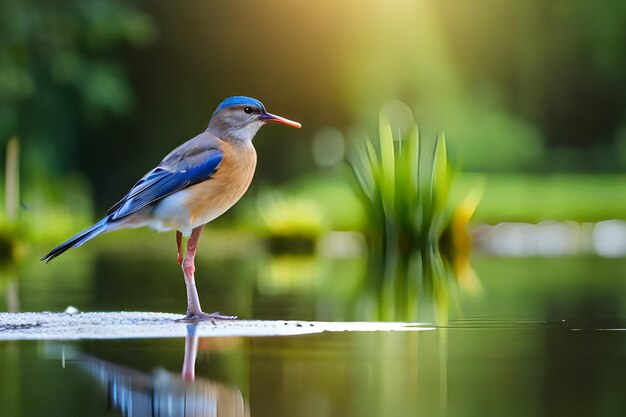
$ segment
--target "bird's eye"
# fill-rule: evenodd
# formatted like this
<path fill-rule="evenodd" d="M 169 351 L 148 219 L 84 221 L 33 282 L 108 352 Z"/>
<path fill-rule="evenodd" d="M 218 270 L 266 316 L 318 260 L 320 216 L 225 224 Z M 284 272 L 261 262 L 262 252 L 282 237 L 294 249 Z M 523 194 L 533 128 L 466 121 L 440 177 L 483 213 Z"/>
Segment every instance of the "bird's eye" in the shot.
<path fill-rule="evenodd" d="M 251 114 L 252 112 L 252 108 L 250 107 L 246 107 L 245 106 L 244 111 L 247 114 Z"/>

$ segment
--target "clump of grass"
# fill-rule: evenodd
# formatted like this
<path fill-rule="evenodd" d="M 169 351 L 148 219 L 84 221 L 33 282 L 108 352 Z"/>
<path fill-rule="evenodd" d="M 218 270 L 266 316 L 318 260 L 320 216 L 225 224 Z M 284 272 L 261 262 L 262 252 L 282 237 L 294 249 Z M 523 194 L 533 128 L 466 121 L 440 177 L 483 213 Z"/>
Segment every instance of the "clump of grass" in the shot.
<path fill-rule="evenodd" d="M 270 251 L 279 253 L 284 252 L 311 253 L 315 252 L 317 242 L 327 229 L 326 221 L 323 211 L 315 200 L 286 194 L 277 190 L 266 190 L 259 195 L 256 200 L 256 213 L 260 221 L 256 228 L 259 234 L 267 239 Z"/>
<path fill-rule="evenodd" d="M 378 139 L 362 137 L 353 144 L 350 160 L 369 219 L 369 226 L 366 231 L 371 245 L 373 265 L 369 288 L 378 296 L 378 319 L 417 319 L 419 300 L 435 303 L 437 319 L 444 320 L 447 316 L 448 295 L 456 289 L 457 276 L 474 277 L 468 270 L 470 264 L 455 260 L 455 256 L 467 256 L 469 249 L 466 226 L 480 199 L 479 193 L 474 191 L 464 200 L 455 202 L 451 194 L 452 183 L 459 171 L 451 164 L 444 134 L 440 132 L 430 152 L 423 145 L 411 112 L 404 106 L 404 111 L 412 115 L 410 126 L 403 135 L 399 128 L 394 135 L 394 126 L 390 120 L 397 115 L 390 108 L 398 109 L 397 105 L 380 111 Z"/>

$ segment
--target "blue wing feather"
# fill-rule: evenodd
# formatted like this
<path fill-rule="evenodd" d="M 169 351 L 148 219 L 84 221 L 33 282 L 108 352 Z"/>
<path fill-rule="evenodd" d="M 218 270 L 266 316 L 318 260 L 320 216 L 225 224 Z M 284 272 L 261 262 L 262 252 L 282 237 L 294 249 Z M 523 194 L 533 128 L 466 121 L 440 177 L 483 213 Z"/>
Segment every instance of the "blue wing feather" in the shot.
<path fill-rule="evenodd" d="M 155 202 L 191 185 L 204 181 L 210 177 L 222 160 L 222 151 L 218 149 L 209 149 L 198 153 L 187 159 L 178 159 L 173 167 L 169 167 L 166 160 L 156 168 L 148 173 L 131 189 L 127 195 L 109 210 L 109 214 L 112 214 L 111 220 L 116 220 L 130 215 Z"/>

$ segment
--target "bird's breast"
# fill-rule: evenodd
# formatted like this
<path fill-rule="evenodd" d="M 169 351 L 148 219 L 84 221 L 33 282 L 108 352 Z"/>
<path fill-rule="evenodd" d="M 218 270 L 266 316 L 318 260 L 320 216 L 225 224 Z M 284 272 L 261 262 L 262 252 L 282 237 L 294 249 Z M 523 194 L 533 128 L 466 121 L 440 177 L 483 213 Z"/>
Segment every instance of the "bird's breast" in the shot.
<path fill-rule="evenodd" d="M 216 171 L 211 175 L 209 179 L 186 189 L 187 197 L 185 204 L 189 214 L 192 228 L 208 223 L 225 212 L 237 202 L 244 194 L 250 185 L 255 171 L 257 159 L 255 150 L 251 143 L 234 146 L 224 141 L 222 160 Z"/>

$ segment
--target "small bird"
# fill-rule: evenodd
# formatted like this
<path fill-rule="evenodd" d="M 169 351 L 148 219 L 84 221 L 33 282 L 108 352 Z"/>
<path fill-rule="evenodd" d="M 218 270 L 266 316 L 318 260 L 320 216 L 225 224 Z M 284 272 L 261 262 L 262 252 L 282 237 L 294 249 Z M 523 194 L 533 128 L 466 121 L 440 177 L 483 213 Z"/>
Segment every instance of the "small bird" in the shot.
<path fill-rule="evenodd" d="M 195 284 L 195 256 L 199 239 L 206 224 L 223 214 L 239 200 L 249 187 L 255 171 L 257 157 L 252 141 L 258 130 L 266 123 L 278 123 L 297 128 L 301 127 L 300 123 L 268 113 L 261 102 L 253 98 L 242 96 L 233 96 L 222 101 L 213 114 L 206 130 L 178 147 L 168 154 L 159 165 L 140 179 L 122 199 L 110 208 L 104 218 L 52 250 L 40 259 L 46 263 L 73 247 L 77 247 L 103 233 L 122 229 L 146 226 L 161 232 L 175 230 L 178 253 L 178 263 L 182 265 L 187 294 L 187 311 L 184 320 L 190 321 L 235 318 L 217 313 L 207 314 L 202 311 Z M 184 260 L 182 256 L 182 236 L 188 237 Z"/>

